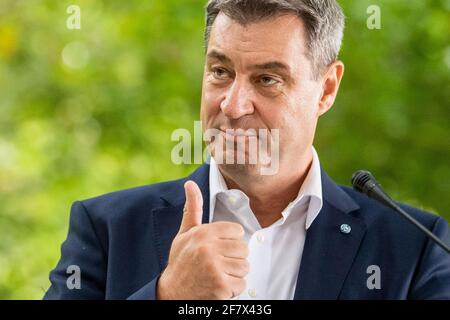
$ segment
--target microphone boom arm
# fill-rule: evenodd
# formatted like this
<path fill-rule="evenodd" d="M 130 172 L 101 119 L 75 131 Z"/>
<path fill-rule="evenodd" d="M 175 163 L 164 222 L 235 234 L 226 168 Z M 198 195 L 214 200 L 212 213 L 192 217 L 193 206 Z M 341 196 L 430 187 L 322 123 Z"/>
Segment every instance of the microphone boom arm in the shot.
<path fill-rule="evenodd" d="M 398 205 L 388 196 L 377 182 L 370 172 L 362 170 L 359 170 L 353 174 L 351 181 L 354 189 L 376 200 L 393 209 L 410 222 L 416 227 L 423 232 L 437 244 L 442 248 L 448 253 L 450 254 L 450 247 L 404 210 Z"/>

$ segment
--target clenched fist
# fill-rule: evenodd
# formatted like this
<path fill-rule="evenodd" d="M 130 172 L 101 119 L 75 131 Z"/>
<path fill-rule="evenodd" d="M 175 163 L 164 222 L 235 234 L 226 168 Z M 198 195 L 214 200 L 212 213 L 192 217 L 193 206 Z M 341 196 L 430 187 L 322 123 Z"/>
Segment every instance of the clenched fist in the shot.
<path fill-rule="evenodd" d="M 228 222 L 217 222 L 209 224 L 202 224 L 202 209 L 203 201 L 201 192 L 196 183 L 191 180 L 184 184 L 186 199 L 182 221 L 179 231 L 174 240 L 171 247 L 167 266 L 160 278 L 157 285 L 157 299 L 229 299 L 240 294 L 246 288 L 245 277 L 249 271 L 247 243 L 243 240 L 244 230 L 240 224 Z"/>

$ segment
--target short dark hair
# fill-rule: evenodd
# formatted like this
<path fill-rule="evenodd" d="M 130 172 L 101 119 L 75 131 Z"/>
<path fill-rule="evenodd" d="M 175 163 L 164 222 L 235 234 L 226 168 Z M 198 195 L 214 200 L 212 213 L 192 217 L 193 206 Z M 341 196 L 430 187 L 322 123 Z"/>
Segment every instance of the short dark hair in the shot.
<path fill-rule="evenodd" d="M 324 68 L 336 60 L 341 47 L 344 27 L 344 15 L 342 10 L 338 3 L 334 0 L 209 0 L 206 6 L 205 48 L 207 48 L 210 35 L 213 24 L 218 14 L 222 12 L 232 19 L 243 25 L 259 21 L 284 14 L 293 13 L 297 15 L 303 21 L 305 26 L 308 51 L 308 57 L 312 63 L 313 67 L 313 75 L 316 79 Z"/>

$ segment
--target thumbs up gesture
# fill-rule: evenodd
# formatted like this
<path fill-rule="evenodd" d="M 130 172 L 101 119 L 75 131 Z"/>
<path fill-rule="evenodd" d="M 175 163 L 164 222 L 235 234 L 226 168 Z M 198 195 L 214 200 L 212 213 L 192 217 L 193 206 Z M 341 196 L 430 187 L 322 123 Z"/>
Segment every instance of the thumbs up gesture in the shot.
<path fill-rule="evenodd" d="M 203 200 L 201 192 L 196 183 L 191 180 L 184 184 L 186 199 L 183 216 L 179 231 L 172 243 L 167 267 L 161 275 L 157 285 L 157 299 L 229 299 L 240 294 L 246 288 L 245 277 L 249 271 L 247 243 L 243 240 L 244 230 L 240 224 L 228 222 L 218 222 L 207 224 L 202 224 L 202 210 Z"/>

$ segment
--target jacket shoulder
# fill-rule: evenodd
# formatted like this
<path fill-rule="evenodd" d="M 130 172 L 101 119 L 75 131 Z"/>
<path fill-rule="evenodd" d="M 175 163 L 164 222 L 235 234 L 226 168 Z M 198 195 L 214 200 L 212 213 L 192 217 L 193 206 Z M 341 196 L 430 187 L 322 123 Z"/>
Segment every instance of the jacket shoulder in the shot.
<path fill-rule="evenodd" d="M 161 196 L 175 191 L 182 183 L 184 179 L 179 179 L 141 186 L 115 191 L 80 201 L 88 213 L 95 219 L 109 219 L 132 212 L 136 213 L 143 212 L 149 212 L 156 208 L 167 206 L 167 202 Z"/>
<path fill-rule="evenodd" d="M 364 220 L 374 223 L 378 221 L 381 222 L 397 222 L 398 219 L 403 219 L 396 211 L 357 191 L 347 186 L 340 186 L 340 188 L 350 196 L 360 207 L 360 214 L 363 216 Z M 436 224 L 437 220 L 442 219 L 437 215 L 409 205 L 408 204 L 396 202 L 400 207 L 421 223 L 425 225 L 428 229 L 432 229 L 435 224 Z"/>

